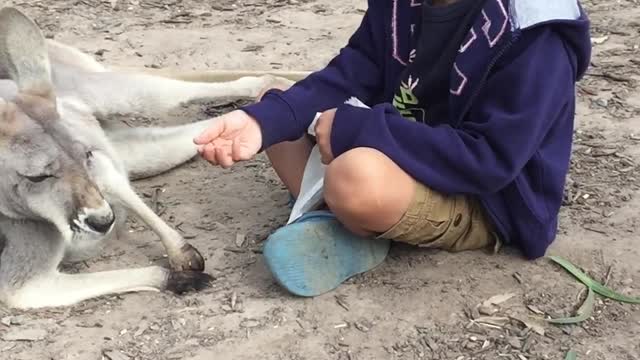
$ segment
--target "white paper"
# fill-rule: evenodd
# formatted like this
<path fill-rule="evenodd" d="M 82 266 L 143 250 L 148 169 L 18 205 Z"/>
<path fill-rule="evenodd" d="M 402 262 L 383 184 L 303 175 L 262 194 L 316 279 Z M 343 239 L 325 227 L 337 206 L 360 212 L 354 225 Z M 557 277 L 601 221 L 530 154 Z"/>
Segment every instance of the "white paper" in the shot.
<path fill-rule="evenodd" d="M 300 193 L 293 207 L 287 224 L 292 223 L 306 213 L 318 209 L 324 203 L 323 194 L 324 177 L 326 165 L 322 164 L 318 145 L 314 145 L 306 164 L 301 185 Z M 355 97 L 352 97 L 344 103 L 354 106 L 368 108 L 365 104 Z M 321 114 L 317 113 L 313 121 L 307 130 L 309 134 L 315 137 L 315 126 Z"/>
<path fill-rule="evenodd" d="M 321 157 L 319 148 L 316 144 L 312 149 L 306 164 L 301 185 L 300 193 L 293 207 L 287 224 L 292 223 L 306 213 L 316 209 L 323 204 L 323 184 L 324 180 L 325 166 L 321 161 Z M 315 125 L 320 117 L 321 113 L 317 113 L 313 121 L 307 130 L 309 134 L 315 137 Z"/>

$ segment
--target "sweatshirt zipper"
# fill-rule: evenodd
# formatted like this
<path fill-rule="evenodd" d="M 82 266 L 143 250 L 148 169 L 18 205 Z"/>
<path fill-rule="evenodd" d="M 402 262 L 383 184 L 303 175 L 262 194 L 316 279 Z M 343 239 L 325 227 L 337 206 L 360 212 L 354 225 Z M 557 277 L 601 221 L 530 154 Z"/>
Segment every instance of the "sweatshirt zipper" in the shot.
<path fill-rule="evenodd" d="M 459 127 L 470 108 L 473 102 L 480 92 L 489 75 L 490 72 L 497 62 L 518 38 L 518 34 L 514 34 L 490 62 L 482 76 L 479 84 L 466 103 L 457 121 L 456 127 Z M 493 210 L 483 199 L 479 199 L 480 203 L 495 226 L 498 233 L 502 236 L 507 236 L 505 229 L 505 225 L 499 221 L 495 215 Z M 504 239 L 500 239 L 506 243 L 511 243 L 510 239 Z"/>
<path fill-rule="evenodd" d="M 493 68 L 497 62 L 504 54 L 513 44 L 518 38 L 518 34 L 514 34 L 505 45 L 501 48 L 497 54 L 491 61 L 484 72 L 478 85 L 475 90 L 469 98 L 464 107 L 456 123 L 456 127 L 459 127 L 463 120 L 466 114 L 469 110 L 473 102 L 478 95 L 480 91 L 483 87 L 488 77 L 490 72 Z"/>

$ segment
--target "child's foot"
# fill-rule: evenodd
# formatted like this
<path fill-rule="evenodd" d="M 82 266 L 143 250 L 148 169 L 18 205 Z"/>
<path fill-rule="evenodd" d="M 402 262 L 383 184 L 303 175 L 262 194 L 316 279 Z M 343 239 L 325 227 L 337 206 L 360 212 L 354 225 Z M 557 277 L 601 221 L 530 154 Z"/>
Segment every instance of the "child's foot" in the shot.
<path fill-rule="evenodd" d="M 267 239 L 264 248 L 264 255 L 267 265 L 278 283 L 290 292 L 298 296 L 309 297 L 317 296 L 333 290 L 350 277 L 371 270 L 383 262 L 391 245 L 389 240 L 366 238 L 356 236 L 343 227 L 331 213 L 326 211 L 316 211 L 304 215 L 293 223 L 278 230 Z"/>

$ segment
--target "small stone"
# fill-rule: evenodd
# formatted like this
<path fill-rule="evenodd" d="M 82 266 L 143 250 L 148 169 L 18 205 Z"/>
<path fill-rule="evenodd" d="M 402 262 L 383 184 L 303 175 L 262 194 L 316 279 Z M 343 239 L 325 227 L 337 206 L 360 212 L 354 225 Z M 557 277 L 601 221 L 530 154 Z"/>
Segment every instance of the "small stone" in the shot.
<path fill-rule="evenodd" d="M 364 323 L 357 322 L 353 324 L 356 328 L 357 329 L 362 332 L 367 332 L 371 329 L 368 326 L 363 324 Z"/>
<path fill-rule="evenodd" d="M 513 337 L 508 337 L 507 340 L 507 342 L 512 348 L 517 349 L 521 349 L 522 347 L 522 343 L 519 338 Z"/>
<path fill-rule="evenodd" d="M 26 323 L 26 319 L 24 316 L 20 315 L 18 316 L 13 316 L 11 319 L 11 325 L 22 325 Z"/>
<path fill-rule="evenodd" d="M 0 323 L 1 323 L 7 326 L 18 325 L 22 325 L 26 322 L 24 316 L 7 316 L 0 319 Z"/>
<path fill-rule="evenodd" d="M 236 235 L 235 244 L 238 248 L 242 248 L 245 244 L 246 240 L 246 235 L 242 233 L 237 233 Z"/>
<path fill-rule="evenodd" d="M 246 319 L 241 322 L 240 326 L 246 328 L 254 328 L 260 326 L 260 322 L 256 320 L 252 319 Z"/>
<path fill-rule="evenodd" d="M 597 105 L 598 105 L 605 108 L 608 107 L 608 100 L 600 98 L 595 101 Z"/>
<path fill-rule="evenodd" d="M 2 317 L 4 318 L 0 319 L 0 323 L 8 327 L 11 326 L 11 316 L 6 316 L 8 317 Z"/>

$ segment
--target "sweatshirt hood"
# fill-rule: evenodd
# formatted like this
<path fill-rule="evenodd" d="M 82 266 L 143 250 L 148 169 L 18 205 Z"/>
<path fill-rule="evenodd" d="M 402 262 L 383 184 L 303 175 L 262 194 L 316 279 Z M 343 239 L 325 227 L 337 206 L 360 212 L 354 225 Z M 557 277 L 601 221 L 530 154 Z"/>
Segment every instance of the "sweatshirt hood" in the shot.
<path fill-rule="evenodd" d="M 590 22 L 586 13 L 578 0 L 509 0 L 509 8 L 513 29 L 522 31 L 542 25 L 552 25 L 555 31 L 562 36 L 576 57 L 575 77 L 578 81 L 584 76 L 590 64 L 592 49 L 590 31 Z"/>

